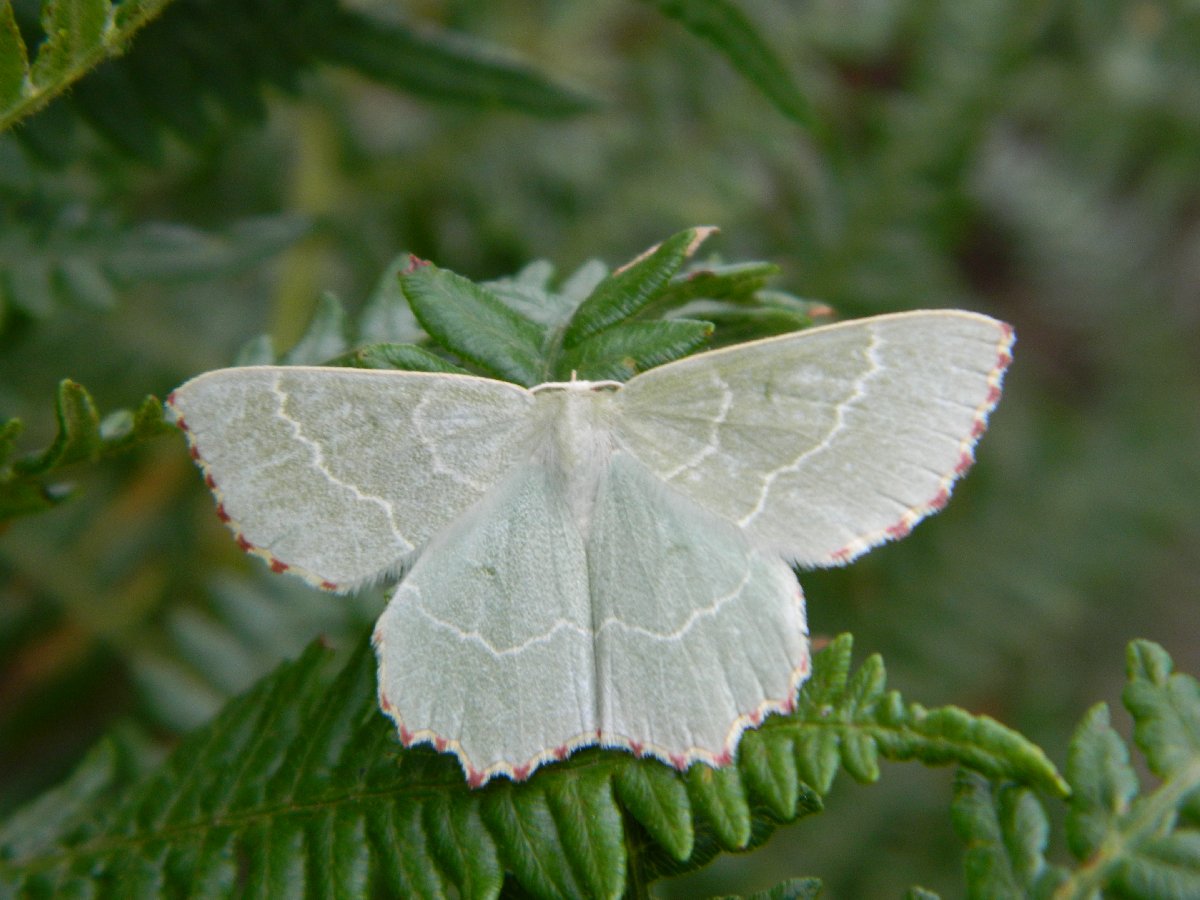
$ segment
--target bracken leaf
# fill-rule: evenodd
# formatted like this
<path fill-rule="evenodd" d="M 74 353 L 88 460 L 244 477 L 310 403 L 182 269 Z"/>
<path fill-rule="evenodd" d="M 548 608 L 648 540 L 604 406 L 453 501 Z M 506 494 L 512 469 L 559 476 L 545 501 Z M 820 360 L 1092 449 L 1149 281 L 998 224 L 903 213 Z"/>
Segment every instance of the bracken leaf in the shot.
<path fill-rule="evenodd" d="M 499 778 L 480 790 L 470 790 L 454 757 L 421 747 L 404 750 L 376 704 L 374 655 L 365 639 L 344 665 L 337 653 L 318 644 L 259 683 L 184 742 L 161 768 L 118 792 L 88 793 L 56 819 L 50 808 L 68 798 L 50 794 L 37 809 L 48 824 L 32 842 L 10 825 L 0 846 L 0 892 L 35 891 L 39 885 L 72 883 L 79 891 L 102 881 L 118 894 L 186 892 L 200 885 L 225 893 L 234 885 L 251 892 L 421 896 L 496 896 L 508 878 L 514 891 L 537 896 L 620 896 L 627 885 L 697 868 L 720 850 L 755 847 L 782 822 L 820 810 L 821 800 L 797 778 L 802 768 L 799 735 L 832 727 L 869 728 L 870 709 L 857 699 L 829 695 L 830 690 L 880 681 L 875 665 L 862 678 L 846 678 L 850 641 L 844 637 L 815 658 L 811 683 L 824 698 L 806 706 L 791 716 L 772 716 L 759 731 L 745 735 L 737 763 L 718 769 L 696 763 L 686 772 L 623 752 L 588 749 L 545 768 L 520 785 Z"/>
<path fill-rule="evenodd" d="M 339 357 L 346 352 L 346 314 L 340 301 L 330 292 L 324 292 L 321 297 L 304 333 L 284 358 L 285 365 L 318 365 Z"/>
<path fill-rule="evenodd" d="M 1190 675 L 1172 672 L 1172 661 L 1163 648 L 1149 641 L 1133 641 L 1127 651 L 1127 669 L 1128 681 L 1123 693 L 1123 702 L 1135 719 L 1134 740 L 1146 757 L 1152 771 L 1161 778 L 1169 778 L 1181 768 L 1191 764 L 1200 757 L 1200 682 Z"/>
<path fill-rule="evenodd" d="M 529 387 L 541 382 L 546 374 L 542 345 L 544 336 L 537 325 L 514 312 L 489 290 L 460 276 L 423 262 L 400 276 L 402 289 L 421 326 L 444 347 L 490 374 Z"/>
<path fill-rule="evenodd" d="M 26 79 L 26 49 L 18 28 L 0 25 L 0 129 L 43 107 L 52 98 L 74 87 L 66 104 L 55 104 L 60 134 L 44 115 L 31 118 L 19 138 L 41 155 L 62 165 L 74 151 L 70 135 L 75 113 L 124 151 L 151 163 L 162 156 L 161 130 L 167 129 L 195 145 L 211 140 L 229 117 L 260 122 L 265 116 L 264 88 L 270 85 L 294 93 L 304 71 L 324 62 L 350 68 L 387 85 L 430 100 L 483 108 L 500 107 L 545 117 L 568 117 L 597 107 L 596 101 L 502 50 L 466 36 L 432 28 L 408 27 L 349 11 L 337 0 L 307 0 L 303 3 L 254 0 L 124 0 L 114 6 L 107 0 L 57 0 L 44 6 L 43 29 L 48 37 L 34 60 L 31 79 Z"/>
<path fill-rule="evenodd" d="M 708 41 L 720 51 L 739 72 L 753 83 L 782 113 L 799 122 L 806 123 L 812 120 L 808 105 L 784 66 L 754 25 L 731 0 L 648 0 L 664 14 L 677 20 L 696 35 Z"/>
<path fill-rule="evenodd" d="M 89 52 L 101 44 L 111 9 L 108 0 L 49 0 L 42 9 L 41 23 L 46 39 L 40 46 L 32 71 L 32 80 L 39 88 L 59 81 L 74 68 L 86 63 Z"/>
<path fill-rule="evenodd" d="M 994 786 L 977 773 L 961 771 L 956 779 L 953 819 L 956 830 L 967 845 L 964 862 L 968 894 L 973 897 L 1028 897 L 1032 884 L 1048 870 L 1043 856 L 1046 834 L 1045 815 L 1037 801 L 1025 788 L 1013 785 Z"/>
<path fill-rule="evenodd" d="M 557 364 L 556 377 L 564 382 L 574 375 L 583 380 L 606 380 L 625 381 L 637 373 L 685 356 L 701 347 L 712 333 L 713 327 L 710 323 L 684 319 L 675 319 L 653 322 L 629 322 L 613 326 L 564 351 Z"/>
<path fill-rule="evenodd" d="M 731 264 L 695 265 L 674 277 L 663 291 L 647 309 L 647 313 L 656 314 L 699 299 L 736 301 L 748 303 L 753 302 L 769 280 L 779 274 L 781 268 L 773 263 L 759 262 L 747 262 Z"/>
<path fill-rule="evenodd" d="M 1080 865 L 1073 871 L 1047 865 L 1043 857 L 1048 822 L 1040 804 L 1028 789 L 964 772 L 958 778 L 954 811 L 955 825 L 967 844 L 966 871 L 970 896 L 1018 896 L 1083 899 L 1105 896 L 1152 898 L 1188 898 L 1200 895 L 1200 832 L 1190 826 L 1189 800 L 1200 791 L 1200 712 L 1193 679 L 1173 672 L 1171 660 L 1159 646 L 1139 640 L 1128 646 L 1125 702 L 1135 719 L 1134 734 L 1162 783 L 1152 792 L 1141 794 L 1127 746 L 1110 724 L 1106 705 L 1094 705 L 1083 718 L 1072 739 L 1066 771 L 1070 792 L 1066 842 Z"/>
<path fill-rule="evenodd" d="M 881 661 L 871 657 L 852 678 L 848 672 L 852 639 L 844 635 L 835 640 L 820 656 L 832 655 L 830 664 L 815 672 L 800 695 L 796 715 L 768 720 L 762 731 L 794 728 L 801 776 L 820 792 L 824 792 L 833 773 L 833 761 L 838 757 L 849 772 L 861 781 L 874 781 L 878 776 L 878 756 L 894 760 L 918 759 L 928 764 L 959 763 L 994 778 L 1008 778 L 1065 796 L 1068 787 L 1039 747 L 989 717 L 972 715 L 954 706 L 928 710 L 918 704 L 905 704 L 896 693 L 884 690 L 885 675 Z"/>
<path fill-rule="evenodd" d="M 1099 703 L 1089 711 L 1072 738 L 1066 773 L 1072 789 L 1067 825 L 1067 838 L 1072 853 L 1079 859 L 1085 859 L 1098 850 L 1106 835 L 1116 827 L 1121 817 L 1127 813 L 1138 788 L 1137 777 L 1130 764 L 1128 748 L 1110 724 L 1108 707 Z"/>
<path fill-rule="evenodd" d="M 380 343 L 363 346 L 328 361 L 325 365 L 372 369 L 392 369 L 396 370 L 469 374 L 466 370 L 416 345 L 392 343 Z"/>
<path fill-rule="evenodd" d="M 710 227 L 695 227 L 674 235 L 607 276 L 577 308 L 564 334 L 563 347 L 570 349 L 589 337 L 639 312 L 659 295 L 684 262 L 715 229 Z"/>
<path fill-rule="evenodd" d="M 477 106 L 498 106 L 546 117 L 572 116 L 596 108 L 596 101 L 555 81 L 528 65 L 500 55 L 495 49 L 448 31 L 419 30 L 377 21 L 346 11 L 331 17 L 319 50 L 327 60 L 351 67 L 381 82 L 433 99 Z"/>
<path fill-rule="evenodd" d="M 119 411 L 101 420 L 93 401 L 85 388 L 70 380 L 60 382 L 56 398 L 57 435 L 44 451 L 13 460 L 14 443 L 21 430 L 20 421 L 11 419 L 0 425 L 0 521 L 49 509 L 67 497 L 71 492 L 61 485 L 50 483 L 46 478 L 75 463 L 92 461 L 121 452 L 135 444 L 172 430 L 164 421 L 161 403 L 155 397 L 145 397 L 135 412 Z"/>
<path fill-rule="evenodd" d="M 16 23 L 11 3 L 6 2 L 0 5 L 0 110 L 11 108 L 20 102 L 25 80 L 29 75 L 29 67 L 26 48 Z"/>
<path fill-rule="evenodd" d="M 64 92 L 92 67 L 122 51 L 132 35 L 157 15 L 172 0 L 124 0 L 115 9 L 108 0 L 52 0 L 42 6 L 40 26 L 45 36 L 30 66 L 28 52 L 16 25 L 11 2 L 3 2 L 0 9 L 0 131 L 40 108 L 54 97 Z"/>

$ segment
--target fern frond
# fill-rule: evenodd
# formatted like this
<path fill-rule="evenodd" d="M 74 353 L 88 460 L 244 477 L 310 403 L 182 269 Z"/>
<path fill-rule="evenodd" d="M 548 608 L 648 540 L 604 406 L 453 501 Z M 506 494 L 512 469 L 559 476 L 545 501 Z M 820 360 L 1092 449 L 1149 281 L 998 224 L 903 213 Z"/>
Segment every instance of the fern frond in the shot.
<path fill-rule="evenodd" d="M 1021 786 L 1009 784 L 996 785 L 976 773 L 960 772 L 955 784 L 954 817 L 955 827 L 967 845 L 964 863 L 965 877 L 969 895 L 975 897 L 1049 897 L 1065 877 L 1061 869 L 1048 864 L 1044 857 L 1048 830 L 1048 821 L 1044 810 L 1032 792 Z"/>
<path fill-rule="evenodd" d="M 1200 895 L 1200 707 L 1200 684 L 1191 676 L 1172 673 L 1172 661 L 1159 645 L 1137 640 L 1128 647 L 1124 703 L 1134 720 L 1134 739 L 1161 784 L 1142 794 L 1126 743 L 1112 727 L 1107 706 L 1099 703 L 1086 714 L 1071 742 L 1066 775 L 1071 791 L 1066 825 L 1068 846 L 1079 865 L 1073 870 L 1047 864 L 1043 856 L 1048 830 L 1046 815 L 1037 799 L 1023 785 L 991 784 L 976 774 L 960 774 L 955 799 L 955 825 L 967 843 L 966 874 L 972 896 L 1015 896 L 1085 898 L 1109 895 L 1136 898 L 1188 898 Z"/>
<path fill-rule="evenodd" d="M 723 849 L 742 849 L 763 842 L 779 824 L 820 810 L 820 795 L 805 782 L 815 775 L 827 785 L 833 773 L 814 769 L 807 747 L 824 733 L 840 738 L 847 729 L 870 730 L 885 756 L 974 764 L 990 758 L 989 771 L 1055 789 L 1058 775 L 1036 750 L 994 723 L 978 720 L 950 742 L 894 720 L 898 700 L 881 704 L 869 686 L 881 686 L 881 670 L 873 663 L 849 677 L 850 639 L 842 638 L 817 656 L 797 714 L 773 719 L 744 738 L 736 764 L 716 770 L 699 763 L 683 774 L 653 760 L 593 748 L 544 769 L 523 785 L 500 780 L 473 792 L 453 757 L 422 747 L 403 750 L 376 704 L 374 654 L 365 639 L 345 664 L 338 653 L 318 644 L 279 669 L 188 739 L 159 770 L 116 795 L 96 787 L 83 802 L 35 800 L 51 824 L 30 840 L 11 825 L 0 833 L 0 889 L 20 893 L 55 885 L 59 891 L 82 891 L 100 880 L 122 893 L 156 885 L 158 890 L 225 891 L 236 882 L 254 893 L 304 892 L 305 888 L 335 894 L 496 896 L 507 878 L 532 896 L 621 896 L 628 883 L 645 884 L 664 874 L 694 869 Z M 86 760 L 73 782 L 104 785 L 112 766 L 111 754 L 101 751 Z M 57 801 L 68 806 L 61 815 L 49 816 Z"/>
<path fill-rule="evenodd" d="M 512 56 L 467 36 L 447 31 L 383 23 L 346 11 L 335 17 L 332 30 L 314 49 L 323 61 L 340 64 L 377 81 L 435 102 L 448 102 L 479 107 L 503 107 L 547 118 L 572 116 L 595 109 L 597 102 L 579 91 L 555 81 Z"/>
<path fill-rule="evenodd" d="M 530 385 L 552 378 L 570 378 L 626 380 L 638 372 L 682 357 L 711 342 L 725 344 L 811 326 L 816 305 L 763 288 L 778 268 L 765 263 L 701 264 L 679 271 L 708 230 L 694 227 L 675 235 L 615 273 L 593 260 L 555 285 L 553 265 L 543 260 L 531 263 L 515 276 L 477 284 L 450 271 L 401 255 L 385 268 L 355 330 L 336 297 L 327 293 L 321 299 L 302 338 L 280 359 L 263 336 L 255 339 L 239 359 L 239 364 L 329 364 L 431 371 L 474 371 Z"/>
<path fill-rule="evenodd" d="M 647 0 L 665 15 L 675 19 L 697 36 L 709 42 L 783 114 L 800 123 L 811 124 L 812 116 L 808 104 L 784 65 L 755 26 L 732 0 Z"/>
<path fill-rule="evenodd" d="M 344 67 L 391 87 L 434 102 L 453 102 L 479 107 L 501 107 L 546 117 L 575 115 L 594 107 L 594 101 L 496 48 L 448 32 L 382 21 L 345 8 L 338 0 L 175 0 L 169 11 L 140 33 L 123 56 L 107 60 L 86 78 L 78 81 L 69 101 L 79 116 L 121 150 L 152 163 L 161 158 L 161 131 L 169 131 L 191 144 L 204 142 L 224 119 L 213 111 L 223 111 L 229 118 L 259 121 L 265 116 L 264 86 L 295 92 L 301 72 L 323 63 Z M 70 148 L 42 133 L 43 129 L 63 130 L 62 121 L 31 119 L 18 136 L 43 156 L 62 162 Z M 55 89 L 56 94 L 105 57 L 104 51 L 84 52 L 86 45 L 108 46 L 81 25 L 73 47 L 77 61 Z M 14 21 L 9 29 L 0 17 L 0 42 L 7 37 L 16 60 L 25 49 Z M 134 16 L 132 7 L 148 5 L 125 2 L 107 20 L 143 24 L 149 16 Z M 19 102 L 0 123 L 3 128 L 38 107 Z M 73 4 L 48 3 L 43 9 L 43 28 L 51 27 L 46 18 Z M 77 7 L 108 7 L 108 0 L 88 0 Z M 0 66 L 0 87 L 15 76 Z M 32 78 L 48 77 L 50 66 L 42 76 L 36 63 Z M 167 2 L 156 0 L 154 13 Z M 49 51 L 46 41 L 38 60 Z M 121 31 L 121 42 L 133 32 Z"/>
<path fill-rule="evenodd" d="M 226 574 L 211 578 L 206 585 L 204 608 L 176 604 L 167 610 L 161 623 L 126 644 L 127 663 L 131 678 L 153 723 L 181 734 L 206 724 L 234 695 L 243 692 L 285 660 L 297 657 L 317 633 L 332 645 L 340 645 L 372 623 L 383 607 L 377 595 L 367 592 L 330 603 L 329 598 L 302 585 Z"/>
<path fill-rule="evenodd" d="M 0 522 L 19 516 L 43 511 L 54 506 L 70 495 L 72 488 L 67 484 L 52 482 L 51 478 L 67 467 L 80 462 L 92 462 L 122 452 L 134 445 L 172 430 L 164 421 L 161 401 L 148 395 L 135 410 L 121 410 L 101 418 L 90 395 L 83 387 L 69 380 L 63 380 L 59 385 L 56 400 L 57 435 L 51 444 L 42 452 L 14 459 L 15 442 L 22 429 L 21 421 L 12 419 L 0 424 Z"/>
<path fill-rule="evenodd" d="M 13 203 L 0 231 L 0 303 L 33 318 L 46 318 L 64 303 L 102 309 L 114 306 L 121 291 L 144 281 L 181 282 L 230 275 L 280 252 L 310 231 L 308 221 L 295 215 L 264 216 L 239 220 L 218 231 L 206 231 L 179 224 L 152 222 L 129 226 L 113 221 L 112 217 L 79 204 L 59 204 L 35 197 L 22 197 Z"/>
<path fill-rule="evenodd" d="M 115 6 L 108 0 L 50 0 L 41 5 L 40 30 L 45 37 L 32 57 L 16 21 L 11 0 L 0 2 L 0 131 L 41 108 L 67 89 L 98 63 L 122 52 L 133 34 L 158 15 L 172 0 L 124 0 Z"/>

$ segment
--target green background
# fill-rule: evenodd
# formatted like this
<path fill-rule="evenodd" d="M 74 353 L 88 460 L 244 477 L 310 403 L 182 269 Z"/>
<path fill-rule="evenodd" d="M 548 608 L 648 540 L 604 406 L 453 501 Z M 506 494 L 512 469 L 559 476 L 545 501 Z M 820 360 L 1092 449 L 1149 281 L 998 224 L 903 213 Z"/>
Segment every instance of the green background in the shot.
<path fill-rule="evenodd" d="M 715 48 L 649 3 L 580 2 L 346 3 L 383 22 L 404 19 L 492 43 L 597 102 L 588 113 L 549 117 L 407 90 L 319 60 L 233 104 L 198 73 L 206 98 L 184 112 L 196 128 L 138 127 L 101 67 L 46 109 L 0 137 L 0 416 L 25 419 L 21 448 L 33 452 L 52 439 L 54 386 L 65 376 L 86 384 L 104 412 L 162 394 L 197 372 L 229 364 L 245 341 L 268 331 L 282 350 L 298 338 L 324 290 L 359 311 L 392 258 L 407 250 L 475 279 L 498 277 L 544 257 L 564 276 L 593 256 L 617 265 L 684 226 L 715 223 L 723 230 L 703 252 L 779 263 L 778 287 L 851 316 L 948 305 L 990 313 L 1016 326 L 1015 361 L 974 469 L 945 512 L 845 570 L 802 574 L 814 636 L 854 632 L 858 654 L 882 652 L 894 687 L 929 706 L 953 702 L 1022 730 L 1061 763 L 1071 728 L 1093 701 L 1118 697 L 1125 642 L 1139 636 L 1161 642 L 1184 672 L 1200 668 L 1200 11 L 1193 3 L 1101 0 L 827 0 L 738 3 L 810 107 L 806 123 L 787 115 Z M 121 457 L 66 473 L 82 493 L 49 513 L 13 521 L 0 536 L 0 815 L 61 778 L 94 740 L 118 722 L 166 745 L 317 634 L 351 642 L 382 603 L 382 592 L 346 601 L 315 594 L 242 556 L 219 523 L 180 438 L 166 436 Z M 913 882 L 957 896 L 959 847 L 947 816 L 952 772 L 890 766 L 874 787 L 839 779 L 822 813 L 778 834 L 761 852 L 720 862 L 664 895 L 763 888 L 789 875 L 820 875 L 832 897 L 897 896 Z M 253 45 L 283 32 L 237 27 L 236 4 L 178 0 L 132 42 L 132 53 L 197 8 Z M 36 288 L 47 266 L 82 257 L 106 275 L 91 291 Z M 35 13 L 37 3 L 15 3 L 19 18 Z"/>

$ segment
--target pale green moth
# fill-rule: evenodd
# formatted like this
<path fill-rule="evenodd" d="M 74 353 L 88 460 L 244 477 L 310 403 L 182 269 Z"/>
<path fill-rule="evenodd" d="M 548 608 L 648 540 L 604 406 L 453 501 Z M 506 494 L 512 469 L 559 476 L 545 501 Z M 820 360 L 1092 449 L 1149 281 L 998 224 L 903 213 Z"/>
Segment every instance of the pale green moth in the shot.
<path fill-rule="evenodd" d="M 730 762 L 742 732 L 773 712 L 790 710 L 810 664 L 802 594 L 791 568 L 842 565 L 882 541 L 900 537 L 947 501 L 952 484 L 968 468 L 1011 357 L 1012 329 L 991 318 L 959 310 L 888 315 L 841 323 L 698 354 L 639 374 L 626 383 L 573 381 L 526 388 L 477 376 L 336 368 L 258 366 L 210 371 L 179 388 L 168 401 L 219 501 L 218 510 L 245 548 L 327 590 L 345 591 L 404 574 L 375 631 L 379 700 L 405 745 L 426 742 L 457 755 L 473 787 L 501 774 L 521 781 L 539 766 L 592 743 L 656 756 L 683 770 L 695 760 L 718 766 Z"/>

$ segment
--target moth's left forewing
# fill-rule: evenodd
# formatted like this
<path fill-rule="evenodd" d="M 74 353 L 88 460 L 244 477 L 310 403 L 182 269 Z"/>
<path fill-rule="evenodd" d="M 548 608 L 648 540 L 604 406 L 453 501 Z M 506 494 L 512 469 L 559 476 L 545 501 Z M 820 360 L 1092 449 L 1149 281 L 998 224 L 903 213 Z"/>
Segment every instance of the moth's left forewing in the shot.
<path fill-rule="evenodd" d="M 218 514 L 235 533 L 243 548 L 265 558 L 275 571 L 288 571 L 327 589 L 348 589 L 386 577 L 444 525 L 486 493 L 517 462 L 529 455 L 533 396 L 515 385 L 471 376 L 341 368 L 262 366 L 224 369 L 200 375 L 172 393 L 167 403 L 218 501 Z"/>
<path fill-rule="evenodd" d="M 985 316 L 956 310 L 895 314 L 841 323 L 701 354 L 636 376 L 618 394 L 617 438 L 661 478 L 707 508 L 737 523 L 760 541 L 799 565 L 817 566 L 843 563 L 879 542 L 906 534 L 918 520 L 945 504 L 954 481 L 971 465 L 974 446 L 997 399 L 1013 338 L 1011 327 Z"/>

